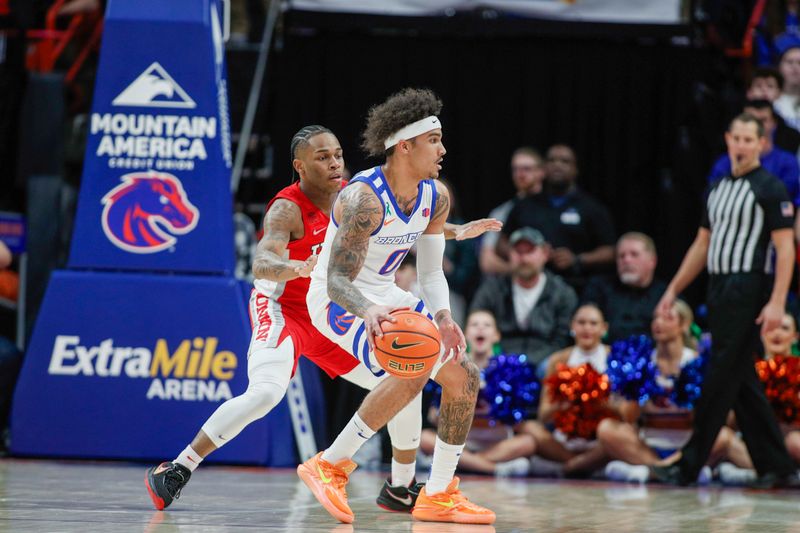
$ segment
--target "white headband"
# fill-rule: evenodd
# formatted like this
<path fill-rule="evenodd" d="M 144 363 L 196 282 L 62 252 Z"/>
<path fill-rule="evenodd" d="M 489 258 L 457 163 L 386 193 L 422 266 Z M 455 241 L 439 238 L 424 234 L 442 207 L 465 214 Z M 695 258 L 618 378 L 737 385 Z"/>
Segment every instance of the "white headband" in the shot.
<path fill-rule="evenodd" d="M 402 128 L 388 137 L 384 142 L 384 145 L 386 150 L 395 145 L 401 140 L 405 140 L 410 139 L 427 132 L 442 127 L 441 123 L 436 116 L 429 116 L 420 120 L 410 124 Z"/>

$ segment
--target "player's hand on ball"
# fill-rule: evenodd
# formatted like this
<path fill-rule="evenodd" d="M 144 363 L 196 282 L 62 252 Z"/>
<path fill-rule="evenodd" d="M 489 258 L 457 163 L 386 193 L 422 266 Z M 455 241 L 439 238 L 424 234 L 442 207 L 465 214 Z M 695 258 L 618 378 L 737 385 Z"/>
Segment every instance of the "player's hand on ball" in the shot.
<path fill-rule="evenodd" d="M 442 360 L 444 363 L 450 357 L 451 351 L 455 361 L 460 363 L 463 359 L 466 351 L 466 341 L 463 333 L 461 329 L 448 313 L 437 315 L 436 320 L 438 326 L 442 344 L 444 348 L 444 354 Z"/>
<path fill-rule="evenodd" d="M 383 332 L 380 326 L 380 322 L 387 321 L 394 323 L 398 320 L 389 313 L 396 309 L 408 309 L 407 307 L 399 308 L 383 305 L 373 305 L 367 308 L 364 318 L 365 331 L 371 352 L 375 350 L 374 336 L 383 337 Z"/>
<path fill-rule="evenodd" d="M 455 240 L 464 240 L 478 237 L 479 236 L 488 231 L 497 232 L 502 229 L 503 223 L 497 219 L 491 218 L 485 218 L 468 222 L 464 224 L 457 226 L 455 230 Z"/>
<path fill-rule="evenodd" d="M 303 262 L 296 266 L 295 266 L 294 270 L 300 278 L 305 278 L 309 277 L 311 272 L 317 263 L 318 255 L 312 254 Z"/>

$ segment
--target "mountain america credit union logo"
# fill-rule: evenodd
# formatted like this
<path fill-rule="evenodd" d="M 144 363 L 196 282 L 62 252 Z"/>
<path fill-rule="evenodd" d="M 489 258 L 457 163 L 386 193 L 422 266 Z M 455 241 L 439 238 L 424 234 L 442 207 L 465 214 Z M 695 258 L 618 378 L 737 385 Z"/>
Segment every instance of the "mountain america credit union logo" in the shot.
<path fill-rule="evenodd" d="M 192 109 L 196 107 L 196 103 L 184 90 L 167 72 L 158 62 L 154 62 L 111 102 L 115 106 L 125 106 L 179 108 Z"/>
<path fill-rule="evenodd" d="M 104 207 L 102 214 L 102 228 L 108 239 L 117 247 L 129 252 L 141 254 L 155 253 L 172 247 L 177 240 L 173 235 L 187 234 L 195 228 L 199 219 L 199 211 L 189 200 L 180 180 L 176 176 L 166 173 L 151 171 L 125 174 L 121 177 L 122 183 L 108 192 L 101 200 Z"/>

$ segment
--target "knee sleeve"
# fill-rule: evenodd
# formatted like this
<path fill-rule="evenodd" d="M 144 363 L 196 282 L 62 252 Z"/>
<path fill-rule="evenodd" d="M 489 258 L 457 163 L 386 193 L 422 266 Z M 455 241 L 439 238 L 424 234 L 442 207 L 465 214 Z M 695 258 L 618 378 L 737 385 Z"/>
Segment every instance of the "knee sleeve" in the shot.
<path fill-rule="evenodd" d="M 291 371 L 294 363 L 294 351 L 291 340 L 287 338 L 279 347 L 260 350 L 252 353 L 248 361 L 249 386 L 244 393 L 223 403 L 212 415 L 203 426 L 202 430 L 216 446 L 220 447 L 236 436 L 250 423 L 265 416 L 285 395 L 291 375 Z"/>
<path fill-rule="evenodd" d="M 409 450 L 418 448 L 420 440 L 422 425 L 422 394 L 420 393 L 393 418 L 388 422 L 387 427 L 391 440 L 392 446 L 399 450 Z"/>

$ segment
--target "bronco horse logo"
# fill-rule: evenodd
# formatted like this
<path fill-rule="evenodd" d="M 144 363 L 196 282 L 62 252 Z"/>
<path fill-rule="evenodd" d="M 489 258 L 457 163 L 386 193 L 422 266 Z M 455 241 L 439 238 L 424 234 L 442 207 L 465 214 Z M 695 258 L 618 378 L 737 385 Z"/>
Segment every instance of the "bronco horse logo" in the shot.
<path fill-rule="evenodd" d="M 196 227 L 199 217 L 199 212 L 195 206 L 190 203 L 179 179 L 171 174 L 151 171 L 139 173 L 132 173 L 121 176 L 123 183 L 114 188 L 103 197 L 102 227 L 106 235 L 113 244 L 124 250 L 135 253 L 155 253 L 172 247 L 177 240 L 170 233 L 179 235 L 188 233 Z"/>

